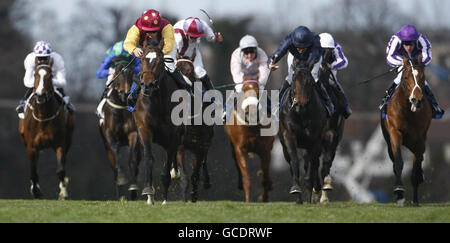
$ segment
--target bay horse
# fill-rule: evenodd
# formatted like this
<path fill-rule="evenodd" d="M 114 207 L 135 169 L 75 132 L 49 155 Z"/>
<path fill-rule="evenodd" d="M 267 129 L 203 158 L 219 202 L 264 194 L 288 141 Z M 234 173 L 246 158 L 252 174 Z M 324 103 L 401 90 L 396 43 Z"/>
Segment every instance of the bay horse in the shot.
<path fill-rule="evenodd" d="M 202 101 L 202 112 L 197 115 L 191 105 L 191 112 L 190 117 L 192 125 L 188 125 L 184 126 L 184 130 L 183 143 L 178 147 L 177 160 L 178 165 L 181 169 L 181 185 L 183 200 L 187 202 L 188 180 L 186 166 L 184 162 L 184 151 L 186 149 L 192 152 L 194 157 L 193 160 L 191 180 L 192 189 L 191 194 L 191 201 L 196 202 L 198 198 L 198 186 L 200 175 L 200 169 L 203 168 L 203 185 L 205 189 L 209 189 L 211 186 L 207 166 L 207 158 L 209 147 L 211 146 L 211 142 L 214 135 L 214 127 L 206 124 L 194 125 L 195 116 L 198 115 L 202 115 L 204 109 L 208 104 L 208 102 L 204 103 Z M 196 81 L 193 62 L 195 58 L 196 52 L 195 47 L 191 57 L 185 56 L 181 58 L 177 52 L 177 67 L 183 75 L 184 75 L 189 79 L 192 84 Z M 194 97 L 192 97 L 190 104 L 194 103 Z"/>
<path fill-rule="evenodd" d="M 225 131 L 229 138 L 231 143 L 232 152 L 232 156 L 238 171 L 238 188 L 245 190 L 245 202 L 250 202 L 251 190 L 251 179 L 248 168 L 249 153 L 257 154 L 260 158 L 262 170 L 261 181 L 263 187 L 263 191 L 258 200 L 262 202 L 267 202 L 269 198 L 268 192 L 272 190 L 272 181 L 270 177 L 270 171 L 271 153 L 274 141 L 274 136 L 261 136 L 261 129 L 265 127 L 257 122 L 252 123 L 251 110 L 257 111 L 259 106 L 259 84 L 257 80 L 252 80 L 244 77 L 242 92 L 242 102 L 237 102 L 242 108 L 243 112 L 239 112 L 239 107 L 233 110 L 230 117 L 232 123 L 228 122 L 224 126 Z M 243 118 L 240 113 L 245 113 Z M 260 109 L 266 109 L 265 106 Z"/>
<path fill-rule="evenodd" d="M 52 83 L 52 70 L 53 60 L 48 64 L 42 63 L 36 58 L 35 64 L 36 64 L 34 77 L 35 79 L 33 91 L 30 97 L 26 102 L 25 118 L 19 121 L 19 131 L 22 141 L 27 149 L 27 153 L 30 166 L 30 173 L 31 185 L 30 189 L 31 193 L 34 198 L 41 198 L 43 195 L 40 189 L 39 182 L 39 177 L 37 171 L 37 164 L 40 151 L 51 147 L 56 153 L 57 163 L 56 173 L 59 180 L 59 185 L 60 191 L 58 195 L 58 199 L 63 200 L 68 199 L 69 196 L 67 188 L 69 179 L 66 175 L 66 157 L 71 144 L 74 127 L 74 116 L 66 110 L 63 100 L 55 93 L 55 89 Z"/>
<path fill-rule="evenodd" d="M 128 183 L 128 178 L 123 172 L 119 163 L 119 153 L 121 147 L 126 146 L 129 152 L 128 165 L 131 180 L 129 188 L 131 201 L 137 199 L 137 179 L 139 162 L 141 157 L 136 126 L 131 112 L 127 111 L 127 94 L 131 87 L 133 80 L 133 67 L 126 67 L 130 60 L 127 58 L 116 58 L 113 62 L 115 69 L 115 79 L 109 88 L 106 95 L 106 102 L 103 108 L 104 118 L 104 122 L 99 125 L 100 133 L 104 143 L 107 152 L 109 164 L 113 172 L 118 198 L 120 198 L 120 187 Z"/>
<path fill-rule="evenodd" d="M 168 190 L 171 181 L 170 170 L 172 164 L 176 164 L 176 160 L 177 150 L 182 141 L 183 127 L 174 125 L 171 119 L 171 113 L 174 107 L 178 105 L 178 102 L 171 102 L 171 94 L 178 89 L 177 84 L 165 68 L 165 59 L 162 50 L 165 41 L 161 40 L 158 44 L 150 44 L 144 41 L 144 54 L 141 60 L 140 85 L 141 87 L 137 100 L 136 111 L 132 113 L 137 126 L 138 135 L 143 153 L 143 161 L 145 170 L 144 175 L 144 187 L 141 195 L 147 195 L 147 204 L 154 204 L 154 198 L 155 190 L 152 183 L 153 179 L 152 175 L 154 159 L 152 153 L 153 149 L 152 144 L 157 143 L 165 150 L 167 157 L 161 173 L 161 178 L 163 193 L 163 204 L 167 203 Z"/>
<path fill-rule="evenodd" d="M 318 178 L 318 171 L 320 163 L 319 158 L 323 150 L 322 142 L 326 129 L 328 125 L 327 112 L 315 87 L 315 81 L 311 74 L 311 67 L 307 67 L 294 58 L 294 70 L 292 87 L 289 88 L 281 101 L 279 130 L 278 135 L 283 149 L 283 153 L 286 160 L 290 165 L 290 171 L 292 178 L 292 186 L 288 192 L 297 196 L 296 202 L 299 204 L 303 203 L 302 194 L 302 190 L 300 184 L 300 179 L 306 175 L 305 180 L 308 188 L 311 192 L 321 190 Z M 302 149 L 304 153 L 302 157 L 304 164 L 303 169 L 300 165 L 300 158 L 297 149 Z"/>
<path fill-rule="evenodd" d="M 423 91 L 425 84 L 424 66 L 422 62 L 422 57 L 419 55 L 417 64 L 413 64 L 411 60 L 403 57 L 403 66 L 404 70 L 402 74 L 401 81 L 399 85 L 394 92 L 389 102 L 386 119 L 381 118 L 381 127 L 388 149 L 389 156 L 393 163 L 393 168 L 395 176 L 394 193 L 396 196 L 397 205 L 403 206 L 405 202 L 404 193 L 405 190 L 402 181 L 402 177 L 403 161 L 401 153 L 401 149 L 402 145 L 409 149 L 413 154 L 413 167 L 411 176 L 411 180 L 413 187 L 413 204 L 419 206 L 418 193 L 418 187 L 424 181 L 422 167 L 423 155 L 426 149 L 425 145 L 427 133 L 432 117 L 431 105 L 425 97 Z"/>
<path fill-rule="evenodd" d="M 327 119 L 329 120 L 323 139 L 322 165 L 320 171 L 320 182 L 322 185 L 322 193 L 320 197 L 320 203 L 325 204 L 329 202 L 327 192 L 333 190 L 332 179 L 330 172 L 334 158 L 335 158 L 337 148 L 343 136 L 345 121 L 344 113 L 345 107 L 344 97 L 341 97 L 342 94 L 336 90 L 330 82 L 335 82 L 335 85 L 339 85 L 334 75 L 327 66 L 327 62 L 331 57 L 332 52 L 331 49 L 327 49 L 324 53 L 321 65 L 322 67 L 319 72 L 319 80 L 324 86 L 332 101 L 335 106 L 335 113 Z M 317 203 L 319 195 L 317 191 L 313 191 L 313 196 L 312 201 Z"/>

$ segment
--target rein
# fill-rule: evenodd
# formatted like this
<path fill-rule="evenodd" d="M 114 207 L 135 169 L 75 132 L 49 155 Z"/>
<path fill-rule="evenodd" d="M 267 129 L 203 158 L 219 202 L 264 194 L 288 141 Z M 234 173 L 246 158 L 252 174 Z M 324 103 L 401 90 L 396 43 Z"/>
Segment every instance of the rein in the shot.
<path fill-rule="evenodd" d="M 29 107 L 32 112 L 32 115 L 35 120 L 39 122 L 44 122 L 49 121 L 54 119 L 59 115 L 60 111 L 60 109 L 59 108 L 63 103 L 63 101 L 61 104 L 58 108 L 56 112 L 55 114 L 49 117 L 45 118 L 41 118 L 37 117 L 37 115 L 35 113 L 35 108 L 28 102 L 27 101 L 27 106 Z"/>

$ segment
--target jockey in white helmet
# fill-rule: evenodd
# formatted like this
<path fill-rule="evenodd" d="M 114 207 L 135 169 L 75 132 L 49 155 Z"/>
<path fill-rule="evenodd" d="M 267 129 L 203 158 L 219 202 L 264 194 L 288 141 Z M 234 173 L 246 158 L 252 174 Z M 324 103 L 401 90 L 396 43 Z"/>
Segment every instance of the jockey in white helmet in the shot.
<path fill-rule="evenodd" d="M 56 89 L 56 93 L 60 95 L 66 104 L 69 111 L 73 112 L 75 108 L 69 101 L 69 96 L 65 96 L 64 89 L 66 85 L 66 74 L 65 70 L 64 63 L 62 56 L 56 52 L 52 51 L 50 43 L 43 41 L 38 41 L 35 45 L 32 52 L 28 54 L 24 61 L 25 72 L 24 81 L 24 85 L 27 89 L 25 94 L 19 105 L 16 110 L 19 114 L 19 118 L 23 118 L 24 109 L 25 103 L 23 102 L 28 99 L 31 94 L 34 87 L 34 75 L 36 64 L 36 62 L 43 64 L 49 64 L 53 60 L 52 70 L 53 74 L 53 84 Z"/>
<path fill-rule="evenodd" d="M 233 80 L 236 84 L 235 89 L 237 92 L 241 92 L 242 87 L 243 77 L 245 76 L 249 78 L 258 78 L 259 85 L 260 89 L 264 89 L 270 72 L 268 68 L 266 63 L 268 58 L 266 53 L 262 49 L 258 47 L 258 42 L 253 36 L 249 35 L 245 35 L 240 41 L 239 48 L 235 49 L 232 54 L 230 64 L 230 68 Z"/>
<path fill-rule="evenodd" d="M 352 111 L 349 106 L 348 100 L 342 87 L 337 79 L 337 71 L 346 68 L 348 65 L 348 61 L 343 52 L 341 47 L 339 43 L 335 42 L 333 36 L 327 32 L 319 34 L 321 46 L 324 50 L 330 50 L 331 54 L 328 61 L 326 59 L 327 66 L 330 70 L 332 74 L 329 81 L 330 85 L 338 91 L 344 99 L 345 106 L 345 110 L 344 117 L 347 118 L 351 115 Z"/>

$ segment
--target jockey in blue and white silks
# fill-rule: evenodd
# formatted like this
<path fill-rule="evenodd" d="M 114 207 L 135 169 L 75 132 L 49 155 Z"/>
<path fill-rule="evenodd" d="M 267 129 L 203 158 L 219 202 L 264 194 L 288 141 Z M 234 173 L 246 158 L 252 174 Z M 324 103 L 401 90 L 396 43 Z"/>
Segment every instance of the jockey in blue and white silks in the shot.
<path fill-rule="evenodd" d="M 344 91 L 337 79 L 337 71 L 344 69 L 348 66 L 348 60 L 343 53 L 341 45 L 335 41 L 332 35 L 328 33 L 319 34 L 321 46 L 324 50 L 330 49 L 331 55 L 327 61 L 326 59 L 326 64 L 331 73 L 329 80 L 329 84 L 338 92 L 342 95 L 339 95 L 344 98 L 345 109 L 343 114 L 346 119 L 351 115 L 352 111 L 348 103 L 348 100 Z"/>
<path fill-rule="evenodd" d="M 294 70 L 293 63 L 293 59 L 295 58 L 299 61 L 307 66 L 313 65 L 311 73 L 316 83 L 316 90 L 323 99 L 327 110 L 330 117 L 334 112 L 334 106 L 326 90 L 320 82 L 318 76 L 321 60 L 322 49 L 320 45 L 320 38 L 316 33 L 312 32 L 305 26 L 298 26 L 295 30 L 285 37 L 283 41 L 280 44 L 278 48 L 268 59 L 267 63 L 269 68 L 273 71 L 280 67 L 275 65 L 288 51 L 289 53 L 287 60 L 288 64 L 288 75 L 280 90 L 280 97 L 283 97 L 283 94 L 288 87 L 290 87 Z"/>
<path fill-rule="evenodd" d="M 404 56 L 412 60 L 417 60 L 421 54 L 423 65 L 428 65 L 432 60 L 431 44 L 424 34 L 419 33 L 414 25 L 405 25 L 396 33 L 392 36 L 386 49 L 387 56 L 386 58 L 388 66 L 400 68 L 398 70 L 402 70 L 402 62 Z M 438 105 L 429 85 L 427 81 L 425 81 L 425 88 L 424 90 L 426 95 L 429 99 L 432 107 L 433 117 L 436 118 L 441 118 L 444 112 Z M 379 109 L 383 112 L 386 112 L 386 106 L 388 98 L 399 84 L 401 80 L 402 72 L 399 72 L 391 85 L 386 92 L 386 96 L 383 99 Z"/>
<path fill-rule="evenodd" d="M 134 74 L 139 74 L 141 67 L 141 62 L 139 58 L 132 59 L 134 56 L 128 53 L 124 48 L 124 41 L 120 41 L 115 43 L 112 47 L 108 49 L 102 63 L 98 69 L 96 75 L 97 78 L 102 79 L 107 77 L 106 87 L 112 82 L 115 75 L 115 69 L 112 65 L 114 60 L 119 58 L 123 58 L 128 59 L 134 63 L 129 64 L 132 65 Z M 98 105 L 96 114 L 100 117 L 100 122 L 103 122 L 103 107 L 106 101 L 106 88 L 102 96 L 102 99 Z M 137 85 L 133 82 L 134 87 Z"/>

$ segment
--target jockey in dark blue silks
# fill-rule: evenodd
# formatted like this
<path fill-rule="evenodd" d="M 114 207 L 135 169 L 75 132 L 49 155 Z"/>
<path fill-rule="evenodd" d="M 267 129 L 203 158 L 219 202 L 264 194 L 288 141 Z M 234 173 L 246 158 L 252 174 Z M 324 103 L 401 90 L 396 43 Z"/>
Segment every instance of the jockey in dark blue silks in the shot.
<path fill-rule="evenodd" d="M 327 110 L 330 117 L 334 112 L 334 106 L 324 86 L 319 81 L 318 75 L 321 61 L 322 50 L 320 42 L 320 38 L 316 33 L 312 32 L 305 26 L 298 26 L 295 30 L 285 37 L 285 38 L 280 44 L 278 48 L 268 59 L 267 63 L 269 68 L 273 71 L 280 67 L 275 65 L 288 51 L 289 53 L 287 58 L 288 68 L 288 75 L 280 90 L 280 97 L 282 97 L 287 88 L 291 86 L 293 73 L 294 73 L 293 60 L 295 58 L 309 67 L 313 65 L 311 73 L 316 83 L 316 90 L 323 99 Z"/>

